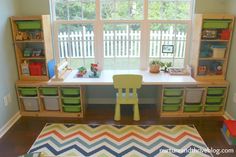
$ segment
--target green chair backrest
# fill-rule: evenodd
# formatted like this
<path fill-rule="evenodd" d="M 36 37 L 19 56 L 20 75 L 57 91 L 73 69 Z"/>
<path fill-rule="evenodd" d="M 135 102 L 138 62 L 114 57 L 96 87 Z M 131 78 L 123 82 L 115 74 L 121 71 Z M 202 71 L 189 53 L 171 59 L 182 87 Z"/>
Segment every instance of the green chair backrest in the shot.
<path fill-rule="evenodd" d="M 113 76 L 114 88 L 118 89 L 118 96 L 120 97 L 122 96 L 122 92 L 124 88 L 125 89 L 126 97 L 128 97 L 130 93 L 131 88 L 132 90 L 133 96 L 137 96 L 137 89 L 141 87 L 142 83 L 142 75 L 130 74 L 121 74 L 119 75 L 115 75 Z"/>

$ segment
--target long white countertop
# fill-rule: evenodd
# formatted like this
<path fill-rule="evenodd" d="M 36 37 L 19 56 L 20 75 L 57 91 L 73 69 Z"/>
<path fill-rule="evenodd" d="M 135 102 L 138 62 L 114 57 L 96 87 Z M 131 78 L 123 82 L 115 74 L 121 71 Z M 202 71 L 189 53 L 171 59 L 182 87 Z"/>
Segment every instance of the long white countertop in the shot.
<path fill-rule="evenodd" d="M 63 81 L 55 81 L 51 80 L 47 82 L 47 84 L 52 85 L 101 85 L 112 85 L 113 83 L 112 77 L 116 74 L 139 74 L 143 76 L 143 85 L 182 85 L 180 84 L 187 85 L 193 85 L 197 83 L 195 79 L 188 75 L 171 75 L 167 73 L 162 72 L 155 74 L 148 71 L 136 70 L 103 70 L 99 78 L 84 78 L 76 77 L 77 71 L 78 70 L 72 70 Z"/>

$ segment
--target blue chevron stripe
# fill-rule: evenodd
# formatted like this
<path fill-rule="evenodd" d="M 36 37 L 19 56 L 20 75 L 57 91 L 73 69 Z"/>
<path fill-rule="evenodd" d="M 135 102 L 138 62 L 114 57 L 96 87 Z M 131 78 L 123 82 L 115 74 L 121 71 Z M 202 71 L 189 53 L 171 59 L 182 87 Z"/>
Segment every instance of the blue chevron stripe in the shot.
<path fill-rule="evenodd" d="M 56 139 L 52 137 L 48 137 L 37 141 L 34 145 L 36 146 L 46 142 L 49 141 L 53 142 L 57 147 L 62 147 L 66 145 L 69 145 L 70 143 L 77 142 L 81 144 L 88 149 L 90 149 L 95 146 L 98 145 L 103 142 L 108 144 L 114 147 L 115 148 L 119 149 L 123 148 L 132 143 L 134 143 L 146 149 L 151 149 L 157 145 L 161 143 L 164 143 L 174 148 L 179 149 L 183 148 L 186 144 L 191 143 L 192 143 L 201 147 L 206 148 L 206 146 L 202 143 L 195 141 L 190 138 L 189 138 L 185 140 L 181 143 L 177 145 L 168 141 L 165 140 L 161 138 L 157 140 L 151 144 L 149 145 L 145 144 L 141 141 L 137 141 L 136 139 L 131 139 L 119 145 L 119 144 L 114 143 L 108 139 L 106 138 L 104 138 L 100 140 L 93 143 L 89 144 L 79 138 L 73 138 L 72 140 L 65 142 L 61 143 L 56 140 Z"/>
<path fill-rule="evenodd" d="M 123 156 L 134 150 L 138 152 L 144 156 L 153 157 L 159 154 L 162 150 L 166 150 L 170 148 L 163 146 L 151 153 L 148 153 L 135 146 L 133 146 L 120 153 L 118 153 L 114 151 L 108 147 L 106 146 L 102 146 L 90 152 L 87 152 L 79 147 L 78 145 L 73 145 L 62 150 L 58 151 L 53 148 L 53 147 L 48 144 L 44 144 L 46 145 L 43 145 L 31 150 L 30 151 L 29 153 L 37 152 L 37 150 L 39 150 L 43 148 L 47 148 L 53 155 L 57 156 L 68 151 L 68 152 L 73 149 L 77 150 L 79 152 L 85 156 L 91 156 L 103 150 L 104 152 L 104 150 L 117 157 L 118 156 Z M 190 154 L 187 152 L 180 153 L 176 152 L 175 152 L 173 154 L 179 157 L 184 157 L 188 155 Z M 185 150 L 195 149 L 198 150 L 200 149 L 194 146 L 190 146 L 190 147 Z M 202 152 L 204 153 L 203 154 L 210 156 L 211 156 L 211 154 Z"/>

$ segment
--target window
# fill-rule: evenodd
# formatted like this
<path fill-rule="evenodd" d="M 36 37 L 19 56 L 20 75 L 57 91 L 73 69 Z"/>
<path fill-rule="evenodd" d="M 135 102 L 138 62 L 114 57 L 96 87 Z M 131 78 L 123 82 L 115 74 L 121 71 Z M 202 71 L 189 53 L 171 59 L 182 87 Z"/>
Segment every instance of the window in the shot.
<path fill-rule="evenodd" d="M 51 0 L 51 9 L 54 28 L 54 40 L 57 59 L 60 60 L 67 57 L 73 69 L 82 66 L 89 68 L 90 63 L 99 63 L 102 69 L 147 69 L 149 60 L 158 59 L 164 62 L 172 62 L 172 65 L 179 67 L 185 66 L 188 60 L 189 46 L 191 28 L 192 10 L 194 0 Z"/>

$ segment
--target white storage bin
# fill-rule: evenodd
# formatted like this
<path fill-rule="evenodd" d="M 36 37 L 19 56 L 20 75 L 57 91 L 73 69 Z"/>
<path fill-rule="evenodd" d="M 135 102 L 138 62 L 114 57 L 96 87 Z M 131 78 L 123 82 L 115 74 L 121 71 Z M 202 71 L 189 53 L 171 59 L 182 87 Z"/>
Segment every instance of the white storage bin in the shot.
<path fill-rule="evenodd" d="M 59 106 L 59 102 L 58 97 L 48 96 L 44 96 L 43 98 L 45 109 L 51 111 L 59 111 L 60 110 Z"/>
<path fill-rule="evenodd" d="M 23 100 L 22 101 L 24 106 L 24 110 L 27 111 L 39 111 L 39 107 L 38 98 L 34 98 L 30 97 L 32 98 L 28 97 L 30 98 L 25 97 L 21 99 Z"/>
<path fill-rule="evenodd" d="M 185 99 L 185 103 L 190 104 L 200 104 L 201 102 L 204 89 L 202 88 L 186 88 Z"/>
<path fill-rule="evenodd" d="M 215 58 L 224 58 L 225 54 L 226 48 L 211 48 L 213 49 L 213 53 L 212 57 Z"/>

